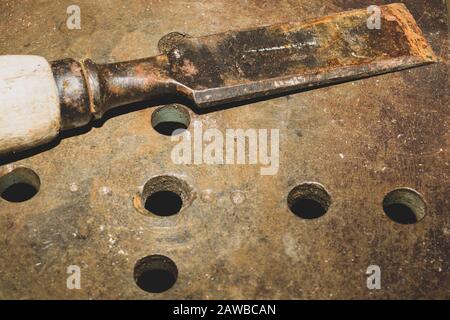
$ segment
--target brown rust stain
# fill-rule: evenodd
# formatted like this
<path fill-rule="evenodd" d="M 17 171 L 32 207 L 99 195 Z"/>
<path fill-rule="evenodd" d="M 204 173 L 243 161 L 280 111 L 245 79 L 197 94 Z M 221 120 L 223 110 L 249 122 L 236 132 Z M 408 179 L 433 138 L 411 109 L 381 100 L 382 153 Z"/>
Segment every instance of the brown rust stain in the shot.
<path fill-rule="evenodd" d="M 382 14 L 386 17 L 392 17 L 398 22 L 399 26 L 403 29 L 411 50 L 411 54 L 415 56 L 419 57 L 425 60 L 434 61 L 438 60 L 433 51 L 426 41 L 424 37 L 422 32 L 415 22 L 414 18 L 408 10 L 404 4 L 396 4 L 394 5 L 381 7 L 383 8 Z"/>
<path fill-rule="evenodd" d="M 198 74 L 198 70 L 194 64 L 189 60 L 188 59 L 184 59 L 183 61 L 183 65 L 180 69 L 185 75 L 189 77 L 193 77 Z"/>

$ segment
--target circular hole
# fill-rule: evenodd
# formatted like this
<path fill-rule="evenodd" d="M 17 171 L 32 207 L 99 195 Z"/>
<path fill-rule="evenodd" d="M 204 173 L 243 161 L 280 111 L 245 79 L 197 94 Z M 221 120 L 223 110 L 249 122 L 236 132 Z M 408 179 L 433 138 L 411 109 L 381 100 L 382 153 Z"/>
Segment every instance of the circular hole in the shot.
<path fill-rule="evenodd" d="M 168 257 L 160 255 L 151 255 L 141 259 L 135 264 L 134 271 L 134 278 L 138 287 L 147 292 L 152 293 L 161 293 L 166 291 L 173 287 L 177 280 L 178 274 L 178 270 L 176 264 Z"/>
<path fill-rule="evenodd" d="M 190 124 L 190 116 L 188 111 L 183 106 L 175 104 L 164 106 L 155 110 L 152 115 L 151 123 L 154 129 L 159 133 L 163 135 L 170 136 L 174 134 L 179 134 L 188 128 Z"/>
<path fill-rule="evenodd" d="M 413 224 L 418 222 L 424 218 L 426 214 L 426 204 L 422 196 L 415 190 L 407 188 L 399 188 L 388 193 L 383 200 L 383 209 L 386 215 L 392 220 L 400 224 Z"/>
<path fill-rule="evenodd" d="M 288 206 L 293 213 L 299 217 L 305 219 L 315 219 L 324 215 L 328 210 L 331 204 L 331 197 L 324 187 L 316 183 L 304 183 L 292 189 L 288 196 Z"/>
<path fill-rule="evenodd" d="M 181 210 L 183 202 L 181 196 L 171 191 L 159 191 L 150 195 L 146 200 L 145 205 L 145 209 L 159 216 L 169 216 L 177 214 Z"/>
<path fill-rule="evenodd" d="M 141 203 L 142 203 L 145 210 L 158 216 L 165 217 L 172 216 L 180 212 L 184 204 L 189 203 L 192 197 L 190 186 L 185 181 L 173 176 L 159 176 L 151 179 L 146 183 L 140 196 Z"/>
<path fill-rule="evenodd" d="M 38 192 L 40 188 L 40 180 L 38 175 L 32 170 L 28 168 L 22 167 L 18 167 L 0 177 L 0 192 L 1 198 L 5 200 L 10 202 L 17 203 L 24 202 L 34 197 Z"/>

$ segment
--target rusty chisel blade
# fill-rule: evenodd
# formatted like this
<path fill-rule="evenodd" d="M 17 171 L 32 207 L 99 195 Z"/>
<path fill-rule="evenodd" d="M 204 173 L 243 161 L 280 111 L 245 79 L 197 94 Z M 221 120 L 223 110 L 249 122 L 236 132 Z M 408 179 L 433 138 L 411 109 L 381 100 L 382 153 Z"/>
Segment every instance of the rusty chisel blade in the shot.
<path fill-rule="evenodd" d="M 288 23 L 235 32 L 231 32 L 196 38 L 185 38 L 175 44 L 167 54 L 168 60 L 167 73 L 170 78 L 185 86 L 190 96 L 199 107 L 204 107 L 319 86 L 390 72 L 435 62 L 436 57 L 407 8 L 402 3 L 381 6 L 381 29 L 370 29 L 367 23 L 371 16 L 366 9 L 354 10 L 300 23 Z"/>
<path fill-rule="evenodd" d="M 163 96 L 189 98 L 199 109 L 235 102 L 244 102 L 250 99 L 297 91 L 399 70 L 435 62 L 437 59 L 409 11 L 402 3 L 380 6 L 380 29 L 369 28 L 368 22 L 372 14 L 366 9 L 354 10 L 300 23 L 287 23 L 240 31 L 233 31 L 202 37 L 182 37 L 164 47 L 164 53 L 158 56 L 131 61 L 103 64 L 97 64 L 90 60 L 80 62 L 70 59 L 54 61 L 52 67 L 59 91 L 63 130 L 87 125 L 93 116 L 100 118 L 110 109 Z"/>

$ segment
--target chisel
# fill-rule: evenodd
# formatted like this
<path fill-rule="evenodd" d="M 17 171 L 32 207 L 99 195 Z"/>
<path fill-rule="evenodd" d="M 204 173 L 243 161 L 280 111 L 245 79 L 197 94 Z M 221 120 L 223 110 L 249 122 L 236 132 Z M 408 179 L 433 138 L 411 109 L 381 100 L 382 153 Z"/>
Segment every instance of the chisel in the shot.
<path fill-rule="evenodd" d="M 50 62 L 40 56 L 0 56 L 0 154 L 7 154 L 39 146 L 56 138 L 61 131 L 86 126 L 94 118 L 99 119 L 110 109 L 163 96 L 186 98 L 199 109 L 303 90 L 429 64 L 438 61 L 408 9 L 402 3 L 380 6 L 380 28 L 375 28 L 368 23 L 373 17 L 367 8 L 339 13 L 329 16 L 306 21 L 273 25 L 200 37 L 181 36 L 168 44 L 160 55 L 139 60 L 106 64 L 97 64 L 88 59 L 80 61 L 66 59 Z"/>

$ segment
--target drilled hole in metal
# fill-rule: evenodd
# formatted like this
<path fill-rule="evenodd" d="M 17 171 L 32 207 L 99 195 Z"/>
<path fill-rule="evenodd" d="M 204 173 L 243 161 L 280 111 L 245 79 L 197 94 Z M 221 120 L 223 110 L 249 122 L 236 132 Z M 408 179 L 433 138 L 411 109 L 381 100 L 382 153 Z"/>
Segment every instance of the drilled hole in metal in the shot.
<path fill-rule="evenodd" d="M 151 255 L 141 259 L 135 264 L 134 271 L 134 278 L 138 287 L 147 292 L 152 293 L 161 293 L 166 291 L 173 287 L 177 280 L 178 276 L 178 270 L 176 264 L 168 257 L 160 255 Z"/>
<path fill-rule="evenodd" d="M 151 123 L 153 128 L 159 133 L 163 135 L 170 136 L 175 134 L 179 134 L 188 128 L 190 124 L 190 118 L 189 111 L 181 105 L 175 104 L 164 106 L 156 109 L 152 115 Z"/>
<path fill-rule="evenodd" d="M 383 209 L 386 215 L 392 220 L 400 224 L 415 224 L 424 218 L 426 214 L 426 204 L 421 195 L 415 190 L 407 188 L 399 188 L 388 193 L 383 200 Z"/>
<path fill-rule="evenodd" d="M 165 217 L 172 216 L 180 212 L 184 204 L 190 202 L 192 190 L 186 182 L 174 176 L 159 176 L 151 179 L 145 184 L 141 196 L 141 201 L 147 211 L 161 217 Z"/>
<path fill-rule="evenodd" d="M 23 167 L 19 167 L 4 175 L 0 177 L 0 192 L 1 198 L 9 202 L 18 203 L 27 201 L 34 197 L 39 191 L 40 187 L 40 180 L 38 175 L 32 170 L 28 168 Z"/>
<path fill-rule="evenodd" d="M 177 214 L 181 210 L 183 203 L 181 197 L 177 194 L 173 192 L 169 191 L 160 191 L 150 195 L 146 200 L 145 205 L 145 209 L 159 216 L 171 216 Z"/>
<path fill-rule="evenodd" d="M 304 183 L 292 189 L 288 196 L 288 206 L 292 213 L 301 218 L 306 219 L 316 219 L 326 214 L 331 204 L 331 197 L 324 187 L 317 183 Z"/>

